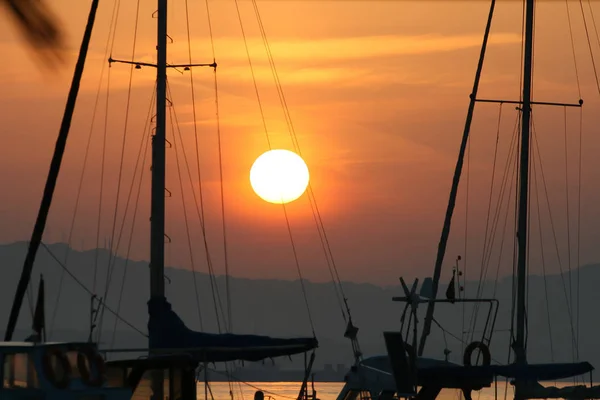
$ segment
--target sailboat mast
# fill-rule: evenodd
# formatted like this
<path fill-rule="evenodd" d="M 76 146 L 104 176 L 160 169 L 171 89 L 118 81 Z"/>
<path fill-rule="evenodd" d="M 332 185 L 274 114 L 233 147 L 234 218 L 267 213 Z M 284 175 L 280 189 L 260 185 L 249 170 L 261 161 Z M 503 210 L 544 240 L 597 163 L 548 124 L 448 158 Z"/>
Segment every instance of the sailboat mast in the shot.
<path fill-rule="evenodd" d="M 165 161 L 166 139 L 166 118 L 167 44 L 167 0 L 158 0 L 157 21 L 157 72 L 156 107 L 156 127 L 152 142 L 151 204 L 150 272 L 150 292 L 151 298 L 164 297 L 164 278 L 165 216 Z"/>
<path fill-rule="evenodd" d="M 461 177 L 474 111 L 487 48 L 488 41 L 492 24 L 496 0 L 491 0 L 490 8 L 477 67 L 472 91 L 470 95 L 470 102 L 467 114 L 458 157 L 453 178 L 452 184 L 443 227 L 438 247 L 432 282 L 432 293 L 428 304 L 418 351 L 419 356 L 423 355 L 427 337 L 430 333 L 434 312 L 437 293 L 448 240 Z"/>
<path fill-rule="evenodd" d="M 528 191 L 530 138 L 531 114 L 532 66 L 533 50 L 533 29 L 535 0 L 526 0 L 524 62 L 523 76 L 522 101 L 520 169 L 518 213 L 518 228 L 517 232 L 518 246 L 517 285 L 517 303 L 516 307 L 517 317 L 516 325 L 517 331 L 516 341 L 513 346 L 517 363 L 523 364 L 527 363 L 525 345 L 526 311 L 527 248 L 528 216 Z"/>

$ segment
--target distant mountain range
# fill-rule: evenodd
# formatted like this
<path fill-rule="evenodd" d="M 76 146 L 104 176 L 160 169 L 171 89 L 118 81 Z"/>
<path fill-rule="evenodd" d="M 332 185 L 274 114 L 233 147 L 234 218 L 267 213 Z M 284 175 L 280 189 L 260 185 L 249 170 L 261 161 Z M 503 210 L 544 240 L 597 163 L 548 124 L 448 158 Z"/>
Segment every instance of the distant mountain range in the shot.
<path fill-rule="evenodd" d="M 230 278 L 233 328 L 234 333 L 252 333 L 283 337 L 312 335 L 299 281 L 266 280 Z M 563 279 L 560 275 L 531 276 L 529 282 L 529 360 L 537 362 L 572 361 L 571 327 L 564 294 Z M 36 291 L 40 273 L 45 276 L 47 297 L 46 316 L 51 340 L 86 340 L 89 332 L 90 295 L 68 275 L 64 275 L 60 302 L 53 325 L 52 321 L 62 269 L 46 249 L 40 247 L 34 271 L 33 296 Z M 359 339 L 365 356 L 385 353 L 382 330 L 398 330 L 400 317 L 404 304 L 391 302 L 391 297 L 403 294 L 400 286 L 381 287 L 370 284 L 345 282 L 344 287 L 353 315 L 354 323 L 360 328 Z M 321 368 L 326 364 L 350 364 L 352 360 L 350 344 L 343 336 L 345 328 L 332 283 L 305 283 L 315 331 L 320 344 L 315 366 Z M 208 275 L 196 273 L 202 324 L 199 319 L 192 272 L 184 269 L 166 268 L 166 293 L 175 310 L 191 329 L 217 332 L 214 303 Z M 600 347 L 596 343 L 600 328 L 595 311 L 600 304 L 600 291 L 595 290 L 596 282 L 600 282 L 600 265 L 588 265 L 580 269 L 579 353 L 583 359 L 600 366 Z M 125 260 L 117 257 L 108 293 L 104 293 L 109 255 L 108 250 L 70 251 L 68 266 L 71 273 L 91 290 L 96 269 L 98 295 L 107 298 L 107 304 L 116 311 L 125 269 Z M 119 315 L 142 331 L 146 330 L 149 289 L 148 262 L 129 260 Z M 436 319 L 446 333 L 434 324 L 426 351 L 427 355 L 443 358 L 446 346 L 452 351 L 449 360 L 462 363 L 461 344 L 452 336 L 461 337 L 464 306 L 443 304 L 436 309 Z M 0 245 L 2 276 L 0 280 L 0 320 L 5 326 L 27 248 L 26 242 Z M 508 351 L 512 279 L 508 277 L 497 282 L 496 293 L 500 306 L 492 348 L 492 358 L 506 363 Z M 116 329 L 114 347 L 146 347 L 146 339 L 120 321 Z M 31 317 L 27 300 L 23 307 L 15 339 L 24 338 L 29 332 Z M 101 346 L 110 346 L 115 318 L 107 311 L 102 326 Z M 48 247 L 59 260 L 64 260 L 68 250 L 66 244 L 53 244 Z M 219 276 L 216 280 L 222 303 L 226 308 L 225 277 Z M 281 368 L 297 367 L 302 360 L 295 356 L 296 361 L 283 360 L 278 363 Z M 476 330 L 483 327 L 487 306 L 482 306 Z M 477 282 L 467 282 L 465 291 L 471 296 L 476 292 Z M 485 282 L 484 297 L 492 296 L 493 283 Z M 465 327 L 470 321 L 470 308 L 464 308 Z M 550 345 L 549 326 L 552 332 L 552 351 Z M 440 295 L 444 294 L 446 286 L 441 284 Z M 548 292 L 547 303 L 544 281 Z M 548 322 L 547 309 L 551 310 Z M 573 321 L 577 315 L 573 309 Z"/>

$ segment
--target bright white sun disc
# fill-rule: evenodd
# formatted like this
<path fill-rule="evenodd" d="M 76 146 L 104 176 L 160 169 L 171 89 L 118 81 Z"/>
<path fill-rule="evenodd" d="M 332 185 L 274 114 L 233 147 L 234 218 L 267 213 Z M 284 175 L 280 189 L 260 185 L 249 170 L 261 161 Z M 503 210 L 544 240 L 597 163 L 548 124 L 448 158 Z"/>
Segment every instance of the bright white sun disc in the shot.
<path fill-rule="evenodd" d="M 250 170 L 250 182 L 253 189 L 257 195 L 267 202 L 279 204 L 288 203 L 298 199 L 305 191 L 309 182 L 309 171 L 307 165 L 301 157 L 292 151 L 280 149 L 267 151 L 256 159 Z"/>

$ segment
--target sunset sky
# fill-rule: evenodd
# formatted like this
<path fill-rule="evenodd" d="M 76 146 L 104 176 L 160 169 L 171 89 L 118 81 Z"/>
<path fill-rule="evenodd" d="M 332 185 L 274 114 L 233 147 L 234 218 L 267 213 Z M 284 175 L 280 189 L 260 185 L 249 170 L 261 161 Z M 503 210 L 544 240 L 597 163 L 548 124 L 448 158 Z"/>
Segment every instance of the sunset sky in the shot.
<path fill-rule="evenodd" d="M 309 167 L 313 188 L 342 280 L 395 285 L 398 276 L 423 277 L 432 271 L 488 10 L 489 1 L 288 1 L 259 1 L 261 16 L 303 155 Z M 210 6 L 216 56 L 219 93 L 227 235 L 231 274 L 244 277 L 296 279 L 297 275 L 282 207 L 262 201 L 250 188 L 249 171 L 254 159 L 268 149 L 234 1 L 210 0 Z M 5 58 L 0 66 L 0 139 L 0 242 L 28 240 L 37 212 L 90 3 L 56 0 L 51 4 L 67 30 L 69 51 L 66 64 L 58 71 L 45 70 L 24 44 L 4 14 L 0 19 L 0 47 Z M 94 123 L 90 152 L 72 244 L 77 249 L 95 248 L 108 67 L 104 54 L 114 2 L 101 2 L 62 170 L 44 240 L 48 242 L 67 241 L 98 87 L 102 85 Z M 480 270 L 499 106 L 480 103 L 476 108 L 469 159 L 469 225 L 465 238 L 466 180 L 461 186 L 444 274 L 448 278 L 456 255 L 465 255 L 471 271 Z M 570 3 L 577 67 L 584 101 L 581 203 L 581 264 L 600 261 L 595 239 L 600 232 L 600 177 L 599 98 L 578 1 Z M 537 7 L 534 92 L 535 100 L 576 103 L 579 97 L 564 1 L 542 1 Z M 213 71 L 197 67 L 194 77 L 208 241 L 217 272 L 223 274 L 220 192 Z M 521 38 L 521 2 L 499 0 L 479 98 L 518 100 Z M 536 107 L 534 117 L 563 269 L 567 267 L 564 130 L 564 109 Z M 114 64 L 111 69 L 104 192 L 100 245 L 111 235 L 130 69 L 128 65 Z M 293 149 L 250 0 L 238 2 L 273 148 Z M 143 68 L 133 73 L 118 224 L 122 218 L 153 89 L 155 69 Z M 324 281 L 329 275 L 306 194 L 287 208 L 304 278 Z M 168 265 L 191 268 L 174 149 L 167 149 L 167 185 L 173 196 L 167 199 Z M 192 172 L 195 176 L 194 130 L 189 74 L 170 70 L 169 81 Z M 579 109 L 567 109 L 571 258 L 576 260 Z M 169 14 L 169 63 L 187 63 L 188 52 L 184 0 L 170 0 Z M 205 2 L 190 2 L 192 57 L 195 63 L 213 62 Z M 155 40 L 154 2 L 142 1 L 140 9 L 135 60 L 154 63 Z M 131 59 L 136 1 L 122 1 L 112 56 L 119 59 Z M 148 259 L 149 169 L 147 163 L 130 258 Z M 495 202 L 515 120 L 515 105 L 504 105 L 500 127 Z M 201 233 L 187 176 L 183 171 L 185 196 L 197 268 L 206 271 Z M 547 210 L 541 212 L 547 271 L 559 272 Z M 531 271 L 540 272 L 539 237 L 536 219 L 531 238 Z M 509 219 L 500 277 L 511 272 L 511 223 Z M 590 24 L 592 50 L 600 68 L 600 42 Z M 131 214 L 118 252 L 125 256 Z M 495 252 L 489 268 L 495 272 L 498 256 Z M 600 2 L 590 3 L 596 14 L 600 16 Z M 540 205 L 547 206 L 540 190 Z M 589 24 L 590 9 L 584 1 Z"/>

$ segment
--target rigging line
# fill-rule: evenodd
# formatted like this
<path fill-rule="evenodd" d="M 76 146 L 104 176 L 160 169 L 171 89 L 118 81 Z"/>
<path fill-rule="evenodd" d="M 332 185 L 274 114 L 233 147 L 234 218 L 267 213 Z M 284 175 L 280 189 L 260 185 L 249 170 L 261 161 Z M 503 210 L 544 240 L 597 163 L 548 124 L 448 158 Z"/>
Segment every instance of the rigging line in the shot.
<path fill-rule="evenodd" d="M 128 191 L 126 203 L 117 241 L 117 248 L 120 245 L 124 230 L 135 186 L 135 179 L 141 158 L 143 162 L 141 167 L 142 169 L 146 159 L 142 158 L 144 155 L 143 151 L 144 147 L 145 134 L 150 128 L 152 117 L 152 111 L 155 100 L 154 91 L 150 101 L 151 104 L 147 114 L 145 125 L 142 131 L 142 141 L 140 142 L 140 146 L 133 171 L 132 181 Z M 117 260 L 116 249 L 115 254 L 109 262 L 108 268 L 110 268 L 113 272 Z M 125 263 L 125 268 L 129 261 L 128 257 L 129 257 L 131 242 L 132 238 L 130 236 Z M 137 202 L 135 205 L 134 216 L 137 211 Z M 156 82 L 152 90 L 156 91 Z M 108 281 L 106 290 L 108 293 L 108 287 L 109 283 Z M 133 235 L 133 225 L 131 233 Z M 111 273 L 111 281 L 112 279 L 112 271 Z"/>
<path fill-rule="evenodd" d="M 119 204 L 122 181 L 123 168 L 125 156 L 125 147 L 127 138 L 130 109 L 132 85 L 134 66 L 132 63 L 130 69 L 127 95 L 125 116 L 123 132 L 121 155 L 120 156 L 115 202 L 109 248 L 109 256 L 107 266 L 107 270 L 104 294 L 104 299 L 107 298 L 114 268 L 113 259 L 116 258 L 116 254 L 119 248 L 122 230 L 119 234 L 118 241 L 115 247 L 115 237 L 117 222 L 117 217 L 119 209 Z M 132 62 L 135 57 L 139 18 L 140 0 L 137 0 L 133 39 L 131 55 Z M 100 342 L 104 317 L 104 311 L 100 311 L 100 321 L 98 325 L 98 342 Z M 124 213 L 127 214 L 127 206 Z"/>
<path fill-rule="evenodd" d="M 47 251 L 52 258 L 57 262 L 60 267 L 64 269 L 67 274 L 83 289 L 90 295 L 93 295 L 94 293 L 84 285 L 82 281 L 77 278 L 59 259 L 43 241 L 41 244 Z M 103 299 L 98 299 L 99 303 L 103 304 L 103 307 L 128 326 L 145 337 L 148 337 L 148 335 L 130 323 L 122 317 L 106 304 L 105 304 Z"/>
<path fill-rule="evenodd" d="M 203 325 L 199 300 L 199 294 L 198 290 L 191 243 L 191 239 L 189 231 L 189 225 L 187 219 L 187 209 L 185 206 L 185 201 L 178 154 L 176 144 L 175 131 L 173 125 L 173 117 L 171 114 L 171 122 L 173 131 L 174 143 L 174 147 L 176 158 L 177 168 L 180 184 L 183 207 L 188 243 L 190 261 L 194 272 L 193 277 L 197 308 L 201 329 L 203 329 Z M 189 68 L 192 105 L 192 111 L 196 159 L 196 164 L 198 177 L 200 208 L 203 221 L 205 218 L 202 184 L 202 177 L 200 165 L 199 142 L 198 138 L 197 119 L 193 73 L 194 68 Z M 191 42 L 189 16 L 189 10 L 188 1 L 185 0 L 186 28 L 188 47 L 188 63 L 192 64 Z M 182 148 L 185 147 L 182 140 Z M 194 186 L 190 187 L 194 192 Z"/>
<path fill-rule="evenodd" d="M 514 164 L 510 161 L 514 155 L 515 145 L 517 142 L 516 136 L 518 132 L 518 127 L 519 115 L 517 115 L 513 132 L 512 138 L 509 144 L 509 150 L 500 185 L 500 190 L 492 221 L 492 226 L 490 230 L 491 234 L 488 243 L 487 248 L 484 248 L 482 271 L 484 272 L 479 281 L 481 286 L 478 290 L 477 297 L 481 297 L 485 284 L 485 280 L 488 274 L 493 248 L 493 244 L 495 243 L 501 215 L 504 196 L 507 192 L 506 190 L 509 178 L 510 177 L 512 185 L 513 180 L 510 174 L 511 168 Z M 479 307 L 476 307 L 471 317 L 470 324 L 472 327 L 471 340 L 473 340 L 478 314 Z M 507 213 L 509 208 L 508 204 L 510 196 L 512 192 L 512 187 L 509 188 L 507 202 Z M 496 291 L 497 279 L 494 284 L 494 291 Z M 499 137 L 499 133 L 497 133 L 497 142 Z M 499 145 L 496 142 L 496 147 Z"/>
<path fill-rule="evenodd" d="M 550 315 L 549 298 L 547 277 L 543 241 L 540 204 L 539 199 L 539 190 L 537 176 L 535 151 L 532 158 L 533 182 L 535 189 L 535 197 L 537 212 L 537 218 L 539 235 L 540 241 L 541 259 L 544 282 L 544 289 L 546 305 L 546 313 L 550 346 L 551 358 L 551 362 L 554 362 L 554 349 L 553 340 L 551 319 Z"/>
<path fill-rule="evenodd" d="M 215 67 L 213 70 L 214 74 L 215 110 L 218 143 L 219 155 L 219 170 L 221 185 L 220 189 L 221 193 L 222 230 L 223 232 L 223 242 L 224 260 L 226 272 L 226 298 L 228 310 L 228 321 L 229 331 L 233 330 L 232 304 L 230 291 L 229 266 L 227 244 L 226 222 L 225 211 L 224 191 L 222 153 L 222 141 L 220 123 L 220 115 L 219 104 L 218 87 L 217 72 Z M 210 38 L 213 62 L 216 62 L 216 55 L 209 2 L 205 1 L 207 15 L 207 19 Z"/>
<path fill-rule="evenodd" d="M 236 8 L 247 56 L 251 71 L 251 73 L 258 102 L 266 138 L 269 149 L 272 149 L 263 109 L 253 68 L 250 55 L 246 37 L 239 7 L 238 0 L 234 0 L 235 2 Z M 307 308 L 309 319 L 313 333 L 315 334 L 313 321 L 307 297 L 303 278 L 300 270 L 299 263 L 293 238 L 285 204 L 282 204 L 292 248 L 294 255 L 296 266 L 300 280 L 301 287 L 304 297 L 304 301 Z"/>
<path fill-rule="evenodd" d="M 110 265 L 113 258 L 113 253 L 117 253 L 119 245 L 127 211 L 128 202 L 125 210 L 123 222 L 115 248 L 115 234 L 122 180 L 123 166 L 124 162 L 125 146 L 127 137 L 131 98 L 132 81 L 134 66 L 132 63 L 130 67 L 126 105 L 125 118 L 123 132 L 122 145 L 117 182 L 117 187 L 114 212 L 113 217 L 112 230 L 110 240 L 110 246 L 109 259 L 107 269 L 107 276 L 105 294 L 107 294 L 112 276 L 112 272 L 114 265 Z M 140 1 L 138 0 L 137 3 L 131 57 L 132 62 L 135 57 L 139 19 L 139 15 Z"/>
<path fill-rule="evenodd" d="M 107 75 L 107 80 L 105 104 L 105 109 L 103 133 L 101 156 L 99 197 L 96 231 L 96 240 L 94 264 L 93 282 L 92 289 L 94 296 L 97 292 L 98 267 L 99 261 L 100 234 L 101 230 L 103 201 L 104 195 L 104 182 L 106 159 L 106 144 L 108 132 L 108 123 L 109 107 L 110 93 L 111 71 L 112 69 L 110 64 Z"/>
<path fill-rule="evenodd" d="M 76 218 L 79 208 L 81 192 L 88 160 L 94 124 L 95 123 L 99 100 L 106 63 L 102 62 L 99 81 L 94 104 L 85 152 L 84 153 L 82 170 L 80 176 L 76 199 L 72 218 L 69 231 L 67 252 L 64 259 L 65 266 L 68 266 L 68 262 L 71 249 L 72 235 L 73 235 Z M 60 275 L 57 293 L 50 324 L 49 339 L 52 335 L 55 321 L 60 301 L 65 272 L 62 270 Z M 109 27 L 109 32 L 105 46 L 104 59 L 107 59 L 111 33 L 113 28 L 117 2 L 116 0 L 113 5 L 113 9 L 112 16 Z"/>
<path fill-rule="evenodd" d="M 554 220 L 552 217 L 552 213 L 544 171 L 542 159 L 534 123 L 532 118 L 532 136 L 534 140 L 534 150 L 537 150 L 540 166 L 542 181 L 545 193 L 546 201 L 550 219 L 550 223 L 553 236 L 558 263 L 565 300 L 567 304 L 567 311 L 569 318 L 572 342 L 573 346 L 575 346 L 575 338 L 571 306 L 568 300 L 568 294 L 564 277 L 558 244 L 555 227 L 554 226 Z"/>
<path fill-rule="evenodd" d="M 503 103 L 500 103 L 497 121 L 497 126 L 496 139 L 495 143 L 491 177 L 486 221 L 484 239 L 484 250 L 482 253 L 481 267 L 478 285 L 476 293 L 476 298 L 480 297 L 483 290 L 484 271 L 487 276 L 487 267 L 483 267 L 486 265 L 486 247 L 490 247 L 492 246 L 488 243 L 489 227 L 490 218 L 495 179 L 497 156 L 501 123 L 502 109 Z M 479 306 L 477 302 L 476 304 L 471 318 L 473 333 L 474 335 L 476 318 L 479 310 Z"/>
<path fill-rule="evenodd" d="M 175 155 L 178 180 L 179 180 L 180 192 L 183 209 L 184 222 L 186 231 L 189 256 L 192 268 L 193 276 L 193 280 L 198 318 L 202 327 L 202 315 L 199 298 L 199 292 L 197 282 L 197 277 L 193 254 L 189 224 L 187 214 L 188 216 L 187 209 L 185 202 L 185 196 L 181 171 L 180 160 L 178 152 L 177 139 L 175 133 L 174 119 L 172 115 L 173 111 L 171 106 L 170 113 L 171 130 L 173 137 L 173 147 Z M 183 141 L 180 146 L 184 146 Z"/>
<path fill-rule="evenodd" d="M 344 321 L 351 318 L 349 307 L 332 253 L 331 248 L 320 213 L 312 187 L 309 181 L 308 190 L 308 195 L 309 201 L 315 221 L 326 259 L 332 278 Z M 280 102 L 292 141 L 295 150 L 302 158 L 302 155 L 297 137 L 283 90 L 275 64 L 257 3 L 253 0 L 252 2 L 255 13 L 267 55 L 269 63 L 276 86 Z M 333 274 L 337 279 L 337 283 L 333 277 Z M 344 311 L 344 304 L 346 309 Z"/>
<path fill-rule="evenodd" d="M 205 3 L 207 15 L 207 20 L 209 32 L 209 34 L 211 41 L 211 47 L 212 51 L 213 59 L 215 59 L 215 54 L 214 38 L 212 26 L 212 21 L 210 15 L 210 10 L 209 1 L 205 0 Z"/>
<path fill-rule="evenodd" d="M 465 190 L 465 227 L 464 231 L 463 268 L 463 284 L 465 292 L 463 296 L 467 298 L 467 266 L 468 244 L 469 211 L 470 185 L 470 170 L 471 148 L 470 135 L 467 142 L 466 155 L 465 178 L 466 187 Z M 465 319 L 466 303 L 463 303 L 461 309 L 461 340 L 465 338 Z M 461 343 L 461 353 L 464 353 L 465 348 L 464 343 Z M 462 393 L 459 392 L 459 399 L 462 398 Z M 460 282 L 458 287 L 460 288 Z M 457 266 L 458 268 L 458 261 Z M 460 296 L 460 289 L 459 293 Z"/>
<path fill-rule="evenodd" d="M 118 20 L 120 11 L 120 0 L 117 0 L 117 4 L 116 9 L 117 9 L 116 14 L 114 28 L 113 32 L 112 37 L 110 48 L 110 54 L 112 55 L 114 47 L 116 37 L 116 33 L 118 24 Z"/>
<path fill-rule="evenodd" d="M 250 69 L 256 96 L 258 100 L 258 104 L 262 120 L 264 131 L 265 129 L 266 138 L 268 145 L 269 149 L 271 149 L 271 144 L 269 136 L 263 109 L 259 94 L 258 87 L 255 75 L 253 66 L 250 55 L 245 32 L 239 7 L 238 0 L 234 0 L 235 4 L 241 31 L 243 38 L 246 53 L 249 64 Z"/>
<path fill-rule="evenodd" d="M 580 261 L 580 252 L 581 248 L 580 244 L 581 230 L 581 197 L 582 175 L 582 158 L 583 130 L 583 109 L 580 107 L 579 140 L 579 149 L 578 172 L 578 183 L 577 206 L 577 238 L 576 261 L 577 268 L 576 287 L 577 296 L 576 301 L 576 333 L 577 337 L 576 344 L 577 359 L 579 360 L 579 351 L 580 305 L 580 272 L 581 268 Z"/>
<path fill-rule="evenodd" d="M 217 73 L 215 68 L 214 73 L 215 107 L 216 111 L 218 147 L 219 163 L 220 191 L 221 208 L 222 220 L 223 244 L 224 259 L 226 278 L 226 283 L 225 281 L 226 290 L 227 312 L 228 316 L 227 320 L 230 333 L 233 329 L 232 301 L 230 286 L 229 260 L 228 256 L 227 235 L 227 229 L 225 209 L 224 190 L 223 158 L 222 155 L 222 139 L 220 125 L 220 119 L 218 93 Z"/>
<path fill-rule="evenodd" d="M 568 154 L 567 119 L 567 108 L 564 106 L 564 146 L 565 168 L 565 189 L 566 209 L 567 231 L 567 246 L 568 268 L 569 294 L 569 303 L 573 309 L 573 294 L 572 273 L 571 250 L 571 233 L 570 235 L 571 227 L 570 221 L 569 184 Z"/>
<path fill-rule="evenodd" d="M 308 300 L 304 279 L 302 273 L 300 269 L 299 261 L 297 253 L 296 246 L 293 239 L 291 228 L 285 204 L 282 203 L 289 235 L 297 272 L 300 279 L 300 284 L 303 295 L 308 317 L 311 327 L 312 332 L 314 337 L 316 337 L 315 328 Z"/>
<path fill-rule="evenodd" d="M 93 281 L 93 289 L 94 296 L 97 292 L 97 281 L 99 257 L 101 223 L 104 187 L 104 180 L 106 157 L 106 140 L 108 133 L 108 123 L 109 105 L 110 93 L 111 71 L 111 66 L 109 63 L 109 68 L 107 74 L 107 79 L 104 122 L 101 161 L 101 170 L 99 196 L 98 215 L 96 229 L 96 238 Z M 111 36 L 111 30 L 109 30 L 109 36 L 106 42 L 110 41 L 110 54 L 112 54 L 115 40 L 119 14 L 120 10 L 120 0 L 117 0 L 113 9 L 114 24 L 112 27 L 112 39 Z"/>
<path fill-rule="evenodd" d="M 264 27 L 256 1 L 252 0 L 252 3 L 265 47 L 271 69 L 278 92 L 279 97 L 292 141 L 297 152 L 301 156 L 300 149 L 287 105 L 280 80 L 277 72 Z M 294 255 L 296 262 L 296 266 L 300 277 L 306 305 L 314 335 L 314 327 L 307 298 L 303 280 L 300 269 L 298 260 L 285 205 L 283 206 Z M 309 201 L 313 210 L 313 217 L 315 216 L 316 202 L 311 186 L 309 189 Z M 342 292 L 348 315 L 350 319 L 349 307 L 346 299 Z M 329 252 L 329 256 L 334 263 L 330 247 L 328 241 L 326 241 Z M 321 223 L 321 229 L 325 235 L 324 226 L 319 214 L 318 218 Z M 346 319 L 342 307 L 342 316 Z M 317 229 L 321 237 L 318 224 Z M 336 274 L 340 279 L 336 268 Z M 327 259 L 327 251 L 325 255 Z M 327 260 L 330 269 L 329 261 Z"/>
<path fill-rule="evenodd" d="M 573 32 L 569 6 L 569 0 L 565 0 L 566 11 L 569 29 L 570 38 L 574 65 L 578 92 L 579 98 L 581 98 L 581 92 L 580 81 L 577 63 L 575 47 L 574 42 Z"/>
<path fill-rule="evenodd" d="M 516 145 L 518 141 L 518 135 L 519 131 L 518 126 L 519 117 L 517 115 L 511 141 L 509 145 L 509 155 L 506 162 L 511 164 L 506 172 L 506 179 L 511 178 L 509 182 L 503 182 L 503 186 L 509 188 L 506 204 L 506 211 L 505 213 L 499 252 L 498 262 L 496 266 L 496 272 L 492 294 L 492 298 L 496 298 L 497 291 L 500 267 L 504 251 L 504 245 L 506 237 L 506 233 L 508 224 L 510 207 L 510 200 L 515 185 L 514 185 L 516 169 L 516 163 L 515 159 Z M 503 194 L 499 202 L 502 202 Z"/>
<path fill-rule="evenodd" d="M 582 0 L 579 0 L 580 7 L 583 19 L 584 27 L 586 34 L 587 41 L 594 73 L 596 84 L 597 89 L 600 94 L 600 82 L 593 52 L 588 28 L 584 10 L 583 8 L 583 4 Z"/>
<path fill-rule="evenodd" d="M 151 134 L 151 130 L 152 110 L 154 109 L 156 98 L 156 82 L 152 90 L 150 103 L 144 128 L 142 131 L 142 138 L 132 180 L 132 189 L 135 184 L 135 178 L 137 173 L 140 157 L 142 161 L 140 168 L 140 174 L 134 206 L 131 225 L 129 238 L 125 257 L 125 261 L 117 306 L 117 313 L 120 312 L 128 268 L 131 247 L 132 245 L 139 202 L 147 157 Z M 118 319 L 114 319 L 112 336 L 109 349 L 113 348 L 116 338 L 116 332 Z"/>
<path fill-rule="evenodd" d="M 194 191 L 192 189 L 192 194 L 196 208 L 197 215 L 199 219 L 201 228 L 203 233 L 203 240 L 205 248 L 206 257 L 207 259 L 209 280 L 211 287 L 211 291 L 215 308 L 217 327 L 219 332 L 221 332 L 219 312 L 220 309 L 222 319 L 225 319 L 223 309 L 217 284 L 216 283 L 212 260 L 210 256 L 210 252 L 206 238 L 205 222 L 200 213 L 197 199 Z M 191 171 L 185 150 L 185 146 L 182 151 L 189 178 L 190 184 L 193 188 L 193 182 L 191 174 Z M 174 105 L 173 107 L 173 114 L 180 138 L 181 142 L 183 143 L 181 132 Z M 170 86 L 166 86 L 170 97 L 171 95 Z"/>
<path fill-rule="evenodd" d="M 197 198 L 194 190 L 192 190 L 192 194 L 194 201 L 202 232 L 209 274 L 209 280 L 211 287 L 213 301 L 215 308 L 217 327 L 220 333 L 221 329 L 219 315 L 219 309 L 221 313 L 221 317 L 225 320 L 222 303 L 217 285 L 215 279 L 213 265 L 208 244 L 204 219 L 200 213 L 200 211 Z M 193 188 L 193 183 L 190 165 L 184 145 L 182 148 L 182 153 L 188 174 L 190 184 Z M 183 143 L 180 126 L 177 115 L 176 110 L 174 105 L 171 105 L 173 116 L 182 145 Z M 172 97 L 171 89 L 169 84 L 167 84 L 167 90 L 169 97 Z"/>
<path fill-rule="evenodd" d="M 193 75 L 193 67 L 190 70 L 190 78 L 192 105 L 195 146 L 196 158 L 196 166 L 198 177 L 198 181 L 199 188 L 198 193 L 201 221 L 205 221 L 202 178 L 200 163 L 200 157 L 199 150 L 200 146 L 197 125 L 197 117 L 195 95 L 195 89 Z M 223 317 L 226 326 L 226 330 L 231 331 L 231 299 L 229 287 L 229 266 L 227 254 L 224 205 L 222 198 L 223 234 L 225 271 L 228 314 L 227 318 Z M 192 62 L 190 25 L 189 22 L 189 13 L 188 0 L 185 1 L 186 21 L 186 26 L 188 46 L 188 58 L 190 65 Z M 220 127 L 218 123 L 217 127 L 219 144 L 219 161 L 221 168 L 221 185 L 223 185 L 222 178 L 221 153 L 220 148 Z M 213 54 L 213 61 L 215 60 L 214 41 L 212 34 L 212 26 L 210 29 L 211 39 L 211 43 Z M 205 248 L 208 253 L 208 241 L 205 229 L 203 228 L 204 239 L 206 243 Z M 216 85 L 216 67 L 215 70 L 215 95 L 217 90 Z M 221 188 L 221 196 L 223 196 L 223 188 Z M 212 261 L 210 267 L 212 270 Z M 218 110 L 217 112 L 217 120 L 218 118 Z"/>
<path fill-rule="evenodd" d="M 588 6 L 589 8 L 592 21 L 592 23 L 595 33 L 597 41 L 597 42 L 600 46 L 600 36 L 598 32 L 597 26 L 595 20 L 593 9 L 590 0 L 588 0 Z"/>
<path fill-rule="evenodd" d="M 215 111 L 216 115 L 219 161 L 219 165 L 221 188 L 221 204 L 224 258 L 226 280 L 225 284 L 226 288 L 227 314 L 226 325 L 229 332 L 233 330 L 232 304 L 230 291 L 229 268 L 227 245 L 224 193 L 222 162 L 220 119 L 218 95 L 218 88 L 216 68 L 214 70 Z M 207 264 L 211 265 L 206 235 L 204 225 L 204 215 L 202 197 L 202 185 L 200 176 L 200 161 L 197 128 L 194 85 L 193 74 L 193 68 L 190 68 L 190 74 L 191 90 L 193 110 L 194 126 L 194 130 L 196 145 L 196 153 L 199 188 L 199 194 L 203 212 L 199 215 L 201 222 L 207 258 Z M 210 11 L 208 0 L 205 1 L 212 54 L 214 63 L 216 63 L 216 56 Z M 188 1 L 185 1 L 189 64 L 192 64 L 189 20 Z M 224 364 L 228 373 L 230 369 L 228 362 Z M 230 393 L 234 392 L 230 381 L 229 384 Z M 191 173 L 189 175 L 191 184 Z M 185 147 L 183 151 L 185 157 Z M 200 322 L 202 328 L 202 319 Z M 193 188 L 192 184 L 192 192 L 194 193 Z"/>

